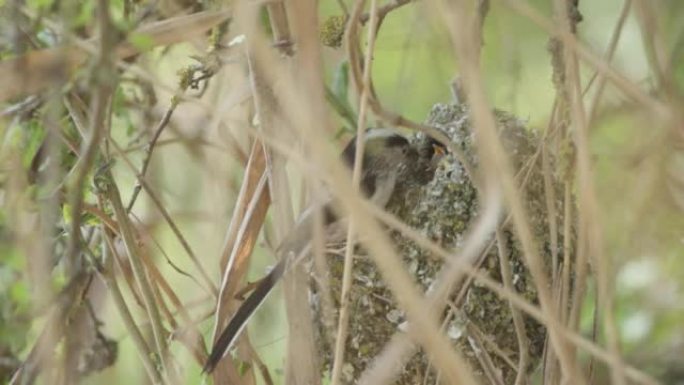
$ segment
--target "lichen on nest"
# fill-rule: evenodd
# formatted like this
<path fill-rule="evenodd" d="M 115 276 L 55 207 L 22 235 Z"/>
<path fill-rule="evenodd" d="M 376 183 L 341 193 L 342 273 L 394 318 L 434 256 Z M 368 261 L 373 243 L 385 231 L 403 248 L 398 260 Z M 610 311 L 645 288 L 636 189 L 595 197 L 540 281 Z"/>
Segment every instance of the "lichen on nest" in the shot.
<path fill-rule="evenodd" d="M 455 250 L 460 246 L 467 229 L 479 212 L 477 192 L 463 166 L 453 154 L 447 154 L 436 164 L 417 163 L 406 170 L 386 210 L 446 250 Z M 477 375 L 484 375 L 472 345 L 475 340 L 483 344 L 477 348 L 486 350 L 505 384 L 512 384 L 515 377 L 518 359 L 518 342 L 508 302 L 475 281 L 469 283 L 459 303 L 452 303 L 444 313 L 446 334 L 467 359 Z M 357 256 L 354 261 L 353 284 L 350 295 L 350 313 L 343 379 L 346 383 L 353 384 L 395 333 L 406 330 L 407 319 L 394 300 L 380 273 L 369 257 Z M 544 194 L 544 185 L 540 162 L 537 155 L 537 138 L 517 117 L 502 111 L 494 111 L 502 142 L 523 186 L 522 190 L 529 219 L 548 265 L 551 259 L 547 212 Z M 427 123 L 441 131 L 461 150 L 471 165 L 477 169 L 476 141 L 466 106 L 437 104 L 430 113 Z M 391 233 L 397 251 L 402 255 L 404 264 L 417 283 L 425 290 L 432 285 L 443 266 L 442 260 L 419 247 L 396 231 Z M 504 227 L 514 288 L 529 301 L 536 302 L 537 293 L 525 264 L 519 243 L 509 227 Z M 436 377 L 424 352 L 417 352 L 404 367 L 395 384 L 418 384 L 428 378 L 426 383 L 436 383 Z M 530 361 L 528 372 L 537 367 L 542 355 L 545 338 L 545 327 L 525 316 L 525 323 Z M 318 349 L 322 358 L 324 375 L 330 372 L 332 363 L 333 345 L 322 321 L 321 310 L 316 308 L 316 326 L 320 334 Z M 328 258 L 330 290 L 336 313 L 339 303 L 343 266 L 342 257 L 332 255 Z M 492 240 L 481 260 L 480 269 L 494 279 L 501 281 L 497 247 Z M 419 149 L 431 144 L 423 134 L 416 134 L 410 140 Z M 559 205 L 554 212 L 562 213 Z M 557 250 L 558 255 L 562 257 L 562 250 Z"/>

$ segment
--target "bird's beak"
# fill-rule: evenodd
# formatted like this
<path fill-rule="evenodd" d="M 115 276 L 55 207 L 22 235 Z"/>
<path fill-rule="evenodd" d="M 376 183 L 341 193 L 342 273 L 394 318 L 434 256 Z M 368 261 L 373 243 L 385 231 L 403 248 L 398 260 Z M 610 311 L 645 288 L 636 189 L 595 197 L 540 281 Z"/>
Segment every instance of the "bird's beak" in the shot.
<path fill-rule="evenodd" d="M 433 151 L 433 159 L 441 159 L 445 154 L 446 156 L 447 151 L 446 147 L 441 144 L 437 143 L 433 144 L 432 143 Z"/>

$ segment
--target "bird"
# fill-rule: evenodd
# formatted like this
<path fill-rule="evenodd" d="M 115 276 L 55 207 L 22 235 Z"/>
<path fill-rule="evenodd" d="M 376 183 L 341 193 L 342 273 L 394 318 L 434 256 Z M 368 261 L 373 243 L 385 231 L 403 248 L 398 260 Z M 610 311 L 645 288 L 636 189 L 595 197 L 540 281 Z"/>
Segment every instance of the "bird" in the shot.
<path fill-rule="evenodd" d="M 209 355 L 203 368 L 203 373 L 210 374 L 221 360 L 229 351 L 246 326 L 251 317 L 265 300 L 286 272 L 289 265 L 295 263 L 310 252 L 316 207 L 313 205 L 302 212 L 295 226 L 286 236 L 276 251 L 278 262 L 241 304 L 227 325 L 220 334 Z M 366 131 L 364 138 L 364 148 L 360 184 L 361 192 L 376 206 L 384 208 L 392 196 L 401 173 L 417 161 L 421 155 L 399 131 L 389 128 L 374 128 Z M 336 212 L 334 203 L 331 199 L 322 206 L 324 218 L 323 222 L 325 231 L 329 233 L 334 228 L 338 229 L 345 218 Z M 350 141 L 341 154 L 342 161 L 348 168 L 353 169 L 356 153 L 356 137 Z"/>

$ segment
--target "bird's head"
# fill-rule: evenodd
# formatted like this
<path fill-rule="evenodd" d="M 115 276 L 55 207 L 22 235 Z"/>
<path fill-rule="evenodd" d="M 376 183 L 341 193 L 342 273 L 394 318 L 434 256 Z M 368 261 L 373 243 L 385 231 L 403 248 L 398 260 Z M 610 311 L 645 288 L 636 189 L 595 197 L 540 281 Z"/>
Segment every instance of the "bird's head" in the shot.
<path fill-rule="evenodd" d="M 365 194 L 378 205 L 384 206 L 391 195 L 399 173 L 411 162 L 417 160 L 418 153 L 411 145 L 407 138 L 396 130 L 384 128 L 369 129 L 365 134 L 363 153 L 361 186 Z M 353 168 L 356 151 L 356 138 L 353 138 L 343 152 L 342 157 L 348 167 Z"/>

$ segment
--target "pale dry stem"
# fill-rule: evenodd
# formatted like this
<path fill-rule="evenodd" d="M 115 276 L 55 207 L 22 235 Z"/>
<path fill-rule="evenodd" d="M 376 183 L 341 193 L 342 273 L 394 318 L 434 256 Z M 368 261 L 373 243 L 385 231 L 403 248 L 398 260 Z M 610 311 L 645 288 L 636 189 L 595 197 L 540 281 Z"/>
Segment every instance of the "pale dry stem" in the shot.
<path fill-rule="evenodd" d="M 352 281 L 353 255 L 355 240 L 355 226 L 353 218 L 349 223 L 347 231 L 341 293 L 337 336 L 335 342 L 333 368 L 331 378 L 332 385 L 339 385 L 344 359 L 350 308 L 349 293 L 351 289 Z M 370 26 L 368 30 L 367 47 L 364 61 L 363 86 L 360 97 L 356 136 L 356 150 L 352 175 L 352 182 L 357 194 L 359 190 L 365 142 L 366 116 L 370 91 L 371 63 L 374 52 L 376 27 L 378 21 L 377 16 L 377 5 L 376 0 L 371 0 Z M 359 9 L 365 0 L 357 0 L 354 9 Z"/>

